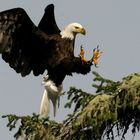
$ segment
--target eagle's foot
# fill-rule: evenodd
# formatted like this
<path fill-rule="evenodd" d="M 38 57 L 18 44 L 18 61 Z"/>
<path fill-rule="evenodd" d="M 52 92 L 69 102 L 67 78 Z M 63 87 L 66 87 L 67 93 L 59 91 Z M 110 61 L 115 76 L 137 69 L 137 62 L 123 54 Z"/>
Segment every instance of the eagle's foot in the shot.
<path fill-rule="evenodd" d="M 84 57 L 84 53 L 85 53 L 84 49 L 81 45 L 81 48 L 79 56 L 82 62 L 86 62 L 87 63 L 88 62 L 86 58 Z"/>
<path fill-rule="evenodd" d="M 99 44 L 97 47 L 98 48 L 93 49 L 93 55 L 91 59 L 90 58 L 90 63 L 92 63 L 92 61 L 97 68 L 98 61 L 102 53 L 99 48 Z"/>

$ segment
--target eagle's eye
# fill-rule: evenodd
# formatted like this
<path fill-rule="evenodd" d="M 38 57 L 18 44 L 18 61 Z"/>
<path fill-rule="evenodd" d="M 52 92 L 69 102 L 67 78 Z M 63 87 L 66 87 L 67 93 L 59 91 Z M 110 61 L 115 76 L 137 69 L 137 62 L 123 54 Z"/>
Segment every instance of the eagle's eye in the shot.
<path fill-rule="evenodd" d="M 79 29 L 79 27 L 77 26 L 75 26 L 75 29 Z"/>

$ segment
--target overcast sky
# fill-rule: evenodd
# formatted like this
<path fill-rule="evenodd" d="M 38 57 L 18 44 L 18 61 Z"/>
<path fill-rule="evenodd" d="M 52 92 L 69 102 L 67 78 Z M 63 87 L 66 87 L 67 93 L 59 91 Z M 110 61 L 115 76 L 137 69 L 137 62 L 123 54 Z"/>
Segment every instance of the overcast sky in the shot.
<path fill-rule="evenodd" d="M 63 0 L 59 1 L 51 0 L 25 0 L 21 1 L 17 0 L 0 0 L 0 11 L 6 10 L 11 8 L 20 7 L 25 9 L 32 20 L 37 26 L 44 12 L 44 8 L 50 3 L 54 3 L 55 7 L 55 13 L 56 19 L 58 26 L 62 29 L 68 24 L 72 22 L 79 22 L 86 28 L 87 34 L 86 36 L 78 35 L 76 40 L 75 51 L 75 55 L 79 54 L 81 44 L 85 47 L 86 57 L 90 58 L 92 54 L 92 50 L 99 44 L 102 51 L 103 51 L 103 55 L 100 60 L 99 68 L 92 67 L 92 71 L 94 70 L 98 72 L 107 78 L 114 80 L 121 80 L 122 77 L 134 72 L 139 72 L 140 68 L 139 59 L 140 61 L 140 1 L 138 0 L 88 0 L 84 1 L 78 0 Z M 38 113 L 43 92 L 44 88 L 41 86 L 42 76 L 34 77 L 32 74 L 24 78 L 19 75 L 12 69 L 0 58 L 0 115 L 12 113 L 19 115 L 29 115 L 34 112 Z M 67 77 L 64 81 L 64 90 L 67 92 L 70 86 L 76 86 L 86 91 L 94 93 L 94 90 L 91 86 L 93 77 L 91 73 L 85 76 L 73 74 L 75 75 L 72 77 Z M 10 133 L 6 127 L 7 121 L 8 120 L 0 119 L 0 139 L 7 140 L 14 140 L 13 133 Z M 63 106 L 66 101 L 66 97 L 65 96 L 61 98 L 61 104 L 60 108 L 57 113 L 55 120 L 60 121 L 66 118 L 66 114 L 71 112 L 68 110 L 64 110 Z M 128 133 L 127 140 L 132 139 L 131 134 Z M 139 140 L 140 134 L 135 137 L 135 140 Z"/>

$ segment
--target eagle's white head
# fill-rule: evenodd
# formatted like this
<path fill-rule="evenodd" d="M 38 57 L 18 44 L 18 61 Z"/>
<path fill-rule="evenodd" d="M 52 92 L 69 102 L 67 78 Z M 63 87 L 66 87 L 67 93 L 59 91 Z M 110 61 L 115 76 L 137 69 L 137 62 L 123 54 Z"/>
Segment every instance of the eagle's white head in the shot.
<path fill-rule="evenodd" d="M 65 29 L 61 31 L 60 34 L 62 38 L 67 38 L 73 40 L 75 38 L 76 34 L 80 33 L 84 35 L 86 34 L 86 30 L 85 29 L 81 24 L 77 23 L 72 23 L 68 25 L 64 28 Z"/>

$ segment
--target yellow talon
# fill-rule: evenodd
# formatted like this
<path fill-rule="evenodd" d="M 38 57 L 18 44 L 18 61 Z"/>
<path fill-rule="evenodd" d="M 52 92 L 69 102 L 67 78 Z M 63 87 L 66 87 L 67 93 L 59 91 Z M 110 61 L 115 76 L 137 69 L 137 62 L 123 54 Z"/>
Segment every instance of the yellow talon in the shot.
<path fill-rule="evenodd" d="M 81 61 L 86 62 L 88 62 L 84 56 L 84 54 L 85 52 L 83 47 L 81 45 L 81 50 L 79 55 L 81 59 Z"/>
<path fill-rule="evenodd" d="M 97 48 L 93 50 L 93 56 L 90 60 L 91 63 L 94 62 L 95 66 L 98 64 L 98 61 L 102 53 L 99 49 L 99 46 L 97 46 Z"/>
<path fill-rule="evenodd" d="M 88 62 L 92 63 L 93 62 L 96 67 L 98 63 L 98 61 L 102 53 L 99 49 L 99 46 L 96 46 L 98 47 L 93 50 L 93 54 L 92 58 L 88 61 L 84 56 L 85 52 L 83 47 L 81 45 L 81 50 L 79 56 L 81 58 L 81 62 L 82 61 L 86 63 L 90 63 Z"/>

